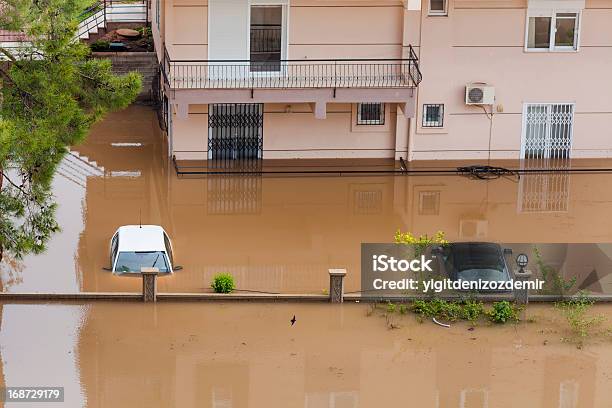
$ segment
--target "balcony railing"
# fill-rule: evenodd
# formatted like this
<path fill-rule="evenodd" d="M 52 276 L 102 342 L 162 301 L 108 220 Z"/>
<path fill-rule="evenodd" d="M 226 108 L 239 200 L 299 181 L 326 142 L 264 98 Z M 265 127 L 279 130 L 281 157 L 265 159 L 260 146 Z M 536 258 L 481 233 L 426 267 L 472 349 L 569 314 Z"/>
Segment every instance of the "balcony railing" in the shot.
<path fill-rule="evenodd" d="M 252 61 L 246 60 L 173 60 L 166 49 L 162 67 L 162 71 L 166 84 L 172 89 L 282 89 L 327 88 L 415 88 L 420 82 L 422 77 L 414 50 L 410 47 L 409 59 L 367 59 L 301 60 Z"/>

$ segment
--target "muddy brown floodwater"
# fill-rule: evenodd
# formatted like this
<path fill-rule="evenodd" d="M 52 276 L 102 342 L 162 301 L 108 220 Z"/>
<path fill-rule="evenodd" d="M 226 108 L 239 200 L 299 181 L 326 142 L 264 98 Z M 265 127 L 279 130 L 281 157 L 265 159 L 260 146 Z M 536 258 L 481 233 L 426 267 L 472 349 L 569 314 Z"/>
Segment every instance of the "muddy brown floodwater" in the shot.
<path fill-rule="evenodd" d="M 167 151 L 153 111 L 147 107 L 135 106 L 112 115 L 95 127 L 86 143 L 73 148 L 54 180 L 54 190 L 59 202 L 58 219 L 63 231 L 54 236 L 46 253 L 0 266 L 3 290 L 13 292 L 69 292 L 140 291 L 139 279 L 115 276 L 101 269 L 109 264 L 108 241 L 119 225 L 144 223 L 162 225 L 173 239 L 176 261 L 185 268 L 170 277 L 160 278 L 159 290 L 169 292 L 201 292 L 208 289 L 212 275 L 227 271 L 236 277 L 238 289 L 288 293 L 295 292 L 321 293 L 328 286 L 327 269 L 348 268 L 347 291 L 359 290 L 360 248 L 361 242 L 390 242 L 397 228 L 422 235 L 444 230 L 449 240 L 488 241 L 504 243 L 544 243 L 560 245 L 542 252 L 553 257 L 573 253 L 566 243 L 595 243 L 609 246 L 590 248 L 598 265 L 585 263 L 591 256 L 575 255 L 583 268 L 566 267 L 568 276 L 578 276 L 577 286 L 598 293 L 612 293 L 612 185 L 612 174 L 538 174 L 523 176 L 520 181 L 507 178 L 488 181 L 477 181 L 458 176 L 385 176 L 299 177 L 217 176 L 205 178 L 179 178 L 166 158 Z"/>
<path fill-rule="evenodd" d="M 368 306 L 351 304 L 335 307 L 330 305 L 189 303 L 148 305 L 136 303 L 100 303 L 91 304 L 1 304 L 2 319 L 0 333 L 3 386 L 65 386 L 65 407 L 157 407 L 242 408 L 251 407 L 286 408 L 453 407 L 466 408 L 503 407 L 582 408 L 607 408 L 612 400 L 612 344 L 609 338 L 590 337 L 582 350 L 561 340 L 567 333 L 559 315 L 549 306 L 531 306 L 527 312 L 536 322 L 493 327 L 483 324 L 470 331 L 467 324 L 456 324 L 447 330 L 428 322 L 419 324 L 412 315 L 395 316 L 400 329 L 388 330 L 380 313 L 367 316 Z M 594 313 L 612 315 L 611 306 L 597 306 Z M 294 313 L 298 319 L 294 327 L 289 324 Z"/>

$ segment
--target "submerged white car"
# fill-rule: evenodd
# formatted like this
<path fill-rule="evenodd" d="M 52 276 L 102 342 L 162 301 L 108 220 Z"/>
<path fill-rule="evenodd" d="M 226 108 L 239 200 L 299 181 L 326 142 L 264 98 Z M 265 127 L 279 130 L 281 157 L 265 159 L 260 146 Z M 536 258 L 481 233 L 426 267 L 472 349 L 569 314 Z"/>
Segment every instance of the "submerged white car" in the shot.
<path fill-rule="evenodd" d="M 160 274 L 168 274 L 180 269 L 180 267 L 173 267 L 173 254 L 171 242 L 166 232 L 162 227 L 153 225 L 129 225 L 125 226 L 121 226 L 112 237 L 110 247 L 110 259 L 111 263 L 110 270 L 116 274 L 136 274 L 140 273 L 142 268 L 157 268 Z"/>

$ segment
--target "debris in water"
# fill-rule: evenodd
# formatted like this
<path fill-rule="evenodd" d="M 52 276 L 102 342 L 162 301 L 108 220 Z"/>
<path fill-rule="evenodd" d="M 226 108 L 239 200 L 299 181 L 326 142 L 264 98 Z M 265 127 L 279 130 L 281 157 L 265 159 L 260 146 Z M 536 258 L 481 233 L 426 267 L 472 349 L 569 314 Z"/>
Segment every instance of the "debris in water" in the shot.
<path fill-rule="evenodd" d="M 296 318 L 295 314 L 291 320 L 290 319 L 291 325 L 292 327 L 296 322 L 297 321 Z"/>
<path fill-rule="evenodd" d="M 440 322 L 435 319 L 437 318 L 432 318 L 432 321 L 438 325 L 446 328 L 450 328 L 451 326 L 448 324 L 440 323 Z"/>

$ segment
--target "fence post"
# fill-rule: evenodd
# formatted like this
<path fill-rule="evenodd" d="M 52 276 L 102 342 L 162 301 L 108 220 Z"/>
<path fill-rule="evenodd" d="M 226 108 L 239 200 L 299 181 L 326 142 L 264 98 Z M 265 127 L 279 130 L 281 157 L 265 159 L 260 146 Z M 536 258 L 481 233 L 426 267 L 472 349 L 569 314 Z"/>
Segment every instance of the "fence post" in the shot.
<path fill-rule="evenodd" d="M 522 305 L 527 305 L 529 296 L 528 289 L 524 287 L 520 289 L 514 289 L 514 299 L 517 304 Z M 515 280 L 521 282 L 527 282 L 531 279 L 532 273 L 531 271 L 522 268 L 515 272 Z"/>
<path fill-rule="evenodd" d="M 329 269 L 330 282 L 330 286 L 329 293 L 331 303 L 343 303 L 344 293 L 344 279 L 346 275 L 346 269 Z"/>
<path fill-rule="evenodd" d="M 157 302 L 157 276 L 159 273 L 159 268 L 153 268 L 141 267 L 141 273 L 143 280 L 143 302 Z"/>

